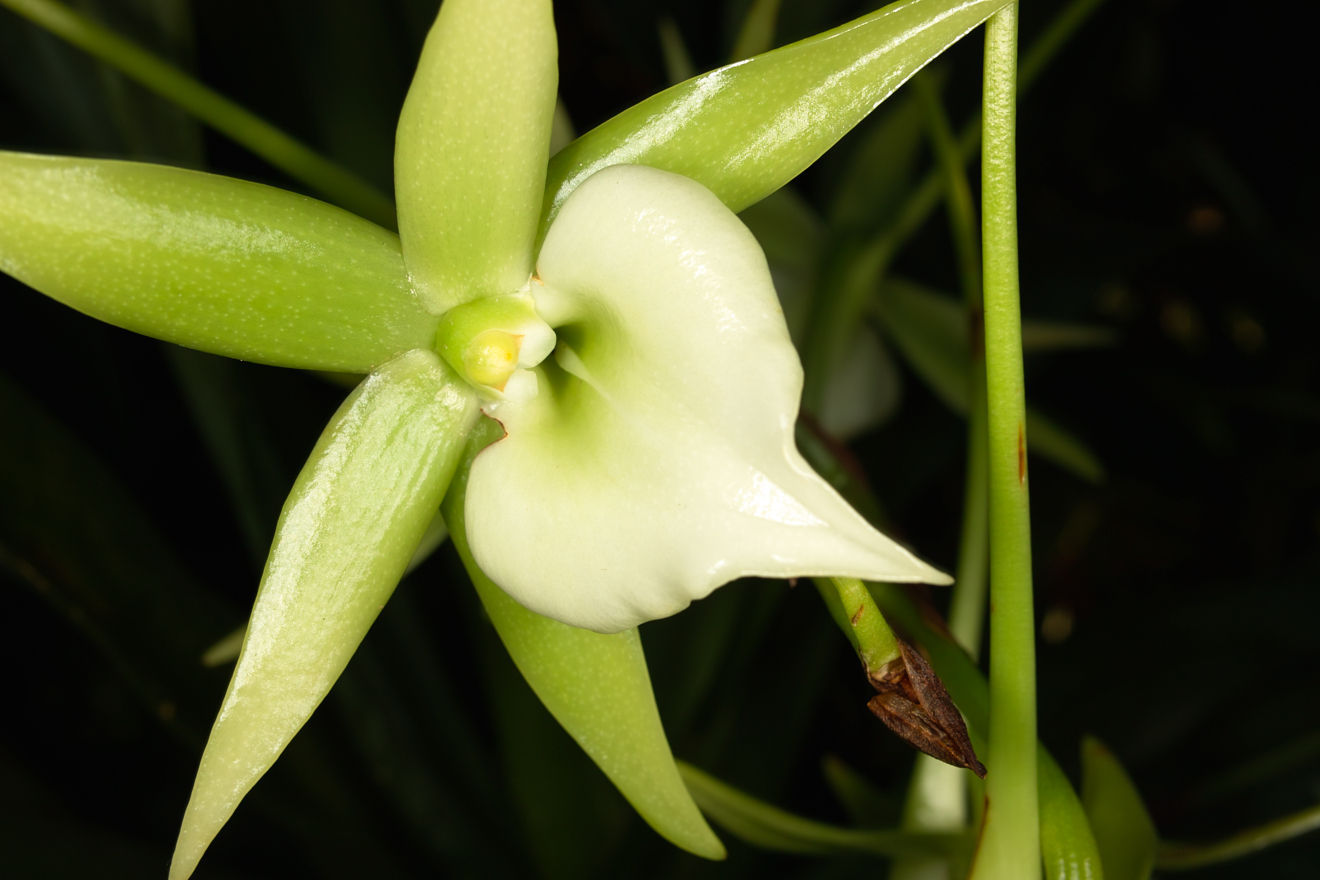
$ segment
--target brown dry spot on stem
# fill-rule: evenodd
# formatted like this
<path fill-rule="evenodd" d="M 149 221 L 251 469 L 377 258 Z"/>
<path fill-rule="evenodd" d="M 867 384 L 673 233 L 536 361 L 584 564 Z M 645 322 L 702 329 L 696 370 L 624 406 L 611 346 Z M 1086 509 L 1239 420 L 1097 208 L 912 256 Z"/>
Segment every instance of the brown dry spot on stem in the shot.
<path fill-rule="evenodd" d="M 867 674 L 877 693 L 868 703 L 868 707 L 892 731 L 915 748 L 946 763 L 969 770 L 984 778 L 986 770 L 976 756 L 961 715 L 953 704 L 943 684 L 923 656 L 912 646 L 899 638 L 900 657 Z"/>
<path fill-rule="evenodd" d="M 1025 481 L 1027 464 L 1026 459 L 1026 451 L 1024 426 L 1020 423 L 1018 427 L 1017 438 L 1018 476 L 1020 485 Z"/>
<path fill-rule="evenodd" d="M 857 609 L 850 618 L 850 623 L 855 627 L 862 618 L 864 613 L 865 607 L 864 605 L 859 605 Z"/>

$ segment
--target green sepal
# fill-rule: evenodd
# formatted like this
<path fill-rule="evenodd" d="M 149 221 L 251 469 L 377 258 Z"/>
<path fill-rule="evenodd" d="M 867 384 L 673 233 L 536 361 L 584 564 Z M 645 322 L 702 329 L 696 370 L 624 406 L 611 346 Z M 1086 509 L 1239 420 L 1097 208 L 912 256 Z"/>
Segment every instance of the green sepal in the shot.
<path fill-rule="evenodd" d="M 364 373 L 401 352 L 431 344 L 436 322 L 412 293 L 404 271 L 398 239 L 388 231 L 328 204 L 264 185 L 160 165 L 0 152 L 0 269 L 53 298 L 108 323 L 192 348 L 271 365 Z"/>
<path fill-rule="evenodd" d="M 445 0 L 427 39 L 400 117 L 396 138 L 395 173 L 399 226 L 407 268 L 421 297 L 436 314 L 478 297 L 514 292 L 526 283 L 532 269 L 533 247 L 546 170 L 557 89 L 557 45 L 550 0 Z"/>
<path fill-rule="evenodd" d="M 525 609 L 486 577 L 472 560 L 465 529 L 464 505 L 470 459 L 501 434 L 498 424 L 488 421 L 472 435 L 468 462 L 456 475 L 442 510 L 453 540 L 490 619 L 517 668 L 549 712 L 591 758 L 650 826 L 677 846 L 707 859 L 723 859 L 726 850 L 706 823 L 680 776 L 661 723 L 637 629 L 606 635 L 564 624 Z"/>
<path fill-rule="evenodd" d="M 1083 740 L 1081 752 L 1082 776 L 1082 800 L 1098 845 L 1107 876 L 1112 880 L 1145 880 L 1150 877 L 1155 865 L 1159 842 L 1158 832 L 1135 785 L 1112 752 L 1096 739 L 1088 737 Z"/>
<path fill-rule="evenodd" d="M 432 352 L 411 351 L 391 361 L 366 378 L 335 414 L 296 481 L 283 510 L 235 671 L 206 747 L 182 825 L 170 874 L 171 880 L 189 877 L 208 845 L 246 793 L 267 770 L 329 691 L 397 584 L 442 500 L 477 414 L 476 400 Z"/>
<path fill-rule="evenodd" d="M 717 69 L 677 85 L 631 107 L 586 134 L 554 156 L 550 163 L 540 230 L 542 237 L 568 195 L 596 171 L 615 164 L 641 164 L 686 175 L 704 184 L 736 213 L 765 197 L 802 172 L 918 70 L 1004 5 L 1007 0 L 902 0 L 842 26 L 754 58 Z"/>

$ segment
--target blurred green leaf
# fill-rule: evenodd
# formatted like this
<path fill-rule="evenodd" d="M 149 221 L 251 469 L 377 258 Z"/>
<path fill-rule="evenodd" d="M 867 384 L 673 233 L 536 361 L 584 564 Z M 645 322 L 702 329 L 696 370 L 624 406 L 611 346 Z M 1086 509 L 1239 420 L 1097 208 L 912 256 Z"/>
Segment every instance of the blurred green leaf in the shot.
<path fill-rule="evenodd" d="M 1113 346 L 1117 341 L 1117 334 L 1110 328 L 1066 322 L 1037 319 L 1024 319 L 1022 330 L 1024 352 L 1066 351 Z"/>
<path fill-rule="evenodd" d="M 730 62 L 736 62 L 767 52 L 773 48 L 775 31 L 781 0 L 752 0 L 743 19 L 729 57 Z"/>
<path fill-rule="evenodd" d="M 496 698 L 491 701 L 491 715 L 502 773 L 494 778 L 504 782 L 498 789 L 504 823 L 517 826 L 527 856 L 534 864 L 535 874 L 548 880 L 572 880 L 609 875 L 607 866 L 619 856 L 617 849 L 631 812 L 620 804 L 619 794 L 578 745 L 552 717 L 525 682 L 497 637 L 482 640 L 481 664 L 485 674 L 482 683 Z"/>
<path fill-rule="evenodd" d="M 1026 427 L 1029 452 L 1034 452 L 1080 478 L 1092 483 L 1100 483 L 1105 477 L 1105 470 L 1099 459 L 1085 443 L 1048 417 L 1028 406 Z"/>
<path fill-rule="evenodd" d="M 276 460 L 267 426 L 239 383 L 237 373 L 239 366 L 231 360 L 169 345 L 166 353 L 202 439 L 222 477 L 254 564 L 259 567 L 265 560 L 278 511 L 289 483 L 289 478 Z"/>
<path fill-rule="evenodd" d="M 866 827 L 876 827 L 894 817 L 900 808 L 894 793 L 887 793 L 876 786 L 854 768 L 835 755 L 826 755 L 822 761 L 822 772 L 831 791 L 846 811 L 855 825 Z"/>
<path fill-rule="evenodd" d="M 1041 817 L 1040 840 L 1046 876 L 1052 880 L 1101 880 L 1109 874 L 1109 865 L 1102 862 L 1100 851 L 1081 801 L 1061 769 L 1041 748 L 1038 769 L 1039 808 Z"/>
<path fill-rule="evenodd" d="M 681 32 L 672 17 L 664 16 L 657 23 L 657 34 L 665 67 L 666 78 L 671 84 L 680 82 L 690 78 L 698 72 L 691 58 Z M 568 145 L 565 143 L 560 145 L 560 149 Z"/>
<path fill-rule="evenodd" d="M 970 367 L 969 324 L 964 306 L 952 298 L 938 294 L 914 283 L 898 279 L 886 281 L 876 313 L 893 343 L 914 371 L 949 408 L 960 414 L 966 414 L 968 403 L 968 378 Z M 1099 482 L 1105 473 L 1098 458 L 1084 443 L 1051 420 L 1029 407 L 1027 417 L 1028 449 L 1088 481 Z"/>
<path fill-rule="evenodd" d="M 826 212 L 831 227 L 836 233 L 875 234 L 893 220 L 917 177 L 918 161 L 927 139 L 925 113 L 920 96 L 906 89 L 888 102 L 865 128 L 858 131 L 855 143 L 849 145 L 844 159 L 835 163 L 825 173 L 832 175 L 832 195 Z M 936 67 L 920 72 L 917 78 L 939 79 Z"/>
<path fill-rule="evenodd" d="M 680 762 L 679 766 L 685 782 L 702 807 L 716 822 L 747 842 L 763 848 L 790 853 L 823 855 L 845 853 L 864 853 L 885 857 L 904 855 L 949 855 L 970 843 L 967 833 L 893 831 L 842 828 L 800 817 L 766 804 L 731 787 L 692 766 Z"/>
<path fill-rule="evenodd" d="M 1162 871 L 1188 870 L 1210 866 L 1247 856 L 1300 836 L 1320 831 L 1320 805 L 1316 805 L 1210 843 L 1191 843 L 1165 840 L 1159 848 L 1155 867 Z"/>
<path fill-rule="evenodd" d="M 495 775 L 493 756 L 456 698 L 456 688 L 426 639 L 429 634 L 416 622 L 417 609 L 406 588 L 397 590 L 373 627 L 373 635 L 356 650 L 351 665 L 337 682 L 327 708 L 336 714 L 362 768 L 370 773 L 374 791 L 382 796 L 370 809 L 398 832 L 405 832 L 426 854 L 428 863 L 450 865 L 461 875 L 485 871 L 500 877 L 519 866 L 514 849 L 483 846 L 483 837 L 503 824 L 504 794 L 490 783 Z"/>
<path fill-rule="evenodd" d="M 92 55 L 201 119 L 275 165 L 349 208 L 378 223 L 390 224 L 394 213 L 387 198 L 365 182 L 204 85 L 176 67 L 102 25 L 52 0 L 0 0 L 0 4 L 27 18 Z"/>
<path fill-rule="evenodd" d="M 1137 790 L 1116 757 L 1098 740 L 1088 737 L 1082 742 L 1082 799 L 1101 854 L 1106 876 L 1111 880 L 1147 880 L 1153 871 L 1158 843 L 1158 833 Z"/>
<path fill-rule="evenodd" d="M 53 420 L 5 377 L 0 375 L 0 408 L 8 425 L 0 437 L 0 559 L 0 564 L 14 579 L 50 605 L 93 644 L 149 710 L 185 736 L 198 734 L 210 710 L 195 701 L 197 658 L 202 648 L 234 618 L 232 613 L 189 574 L 131 496 L 78 440 Z"/>

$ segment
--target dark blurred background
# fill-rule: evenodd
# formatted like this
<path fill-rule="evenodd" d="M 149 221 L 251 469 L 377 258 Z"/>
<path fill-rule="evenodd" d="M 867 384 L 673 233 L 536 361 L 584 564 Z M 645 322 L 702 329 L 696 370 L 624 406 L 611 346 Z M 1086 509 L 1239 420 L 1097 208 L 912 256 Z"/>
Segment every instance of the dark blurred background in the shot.
<path fill-rule="evenodd" d="M 1098 735 L 1128 768 L 1165 838 L 1207 840 L 1313 805 L 1320 796 L 1320 443 L 1315 146 L 1302 125 L 1312 114 L 1312 40 L 1291 9 L 1168 0 L 1103 1 L 1021 100 L 1019 149 L 1023 308 L 1025 316 L 1106 330 L 1105 345 L 1028 354 L 1028 399 L 1103 466 L 1103 475 L 1032 459 L 1041 737 L 1075 779 L 1079 738 Z M 343 391 L 319 378 L 182 351 L 92 322 L 0 276 L 0 549 L 8 720 L 0 733 L 0 874 L 16 877 L 163 876 L 204 738 L 229 670 L 201 667 L 199 654 L 244 621 L 283 495 Z M 197 877 L 625 876 L 853 876 L 879 867 L 851 858 L 807 860 L 757 852 L 727 836 L 729 862 L 711 866 L 671 849 L 648 830 L 538 706 L 501 651 L 448 547 L 407 578 L 327 703 L 221 834 Z M 739 582 L 674 619 L 643 628 L 660 706 L 677 754 L 762 798 L 820 820 L 850 822 L 821 769 L 826 759 L 851 767 L 873 786 L 872 820 L 895 823 L 911 755 L 865 712 L 866 684 L 811 589 Z M 388 190 L 394 122 L 435 2 L 87 0 L 77 5 Z M 0 148 L 166 161 L 300 189 L 267 164 L 0 9 Z M 563 102 L 580 132 L 669 84 L 658 32 L 678 33 L 698 71 L 726 62 L 747 2 L 559 2 Z M 953 568 L 957 546 L 965 424 L 889 342 L 882 364 L 886 403 L 849 446 L 900 535 L 939 566 Z M 856 157 L 902 96 L 902 91 L 792 186 L 819 217 L 828 218 Z M 900 252 L 893 273 L 956 297 L 958 280 L 945 215 L 937 210 Z M 939 96 L 956 126 L 977 110 L 981 45 L 977 33 L 937 63 Z M 1315 877 L 1320 839 L 1301 839 L 1195 877 Z M 776 45 L 864 14 L 865 3 L 785 0 Z M 1021 9 L 1023 47 L 1027 48 L 1066 4 L 1036 0 Z M 933 162 L 924 143 L 902 162 L 921 175 Z"/>

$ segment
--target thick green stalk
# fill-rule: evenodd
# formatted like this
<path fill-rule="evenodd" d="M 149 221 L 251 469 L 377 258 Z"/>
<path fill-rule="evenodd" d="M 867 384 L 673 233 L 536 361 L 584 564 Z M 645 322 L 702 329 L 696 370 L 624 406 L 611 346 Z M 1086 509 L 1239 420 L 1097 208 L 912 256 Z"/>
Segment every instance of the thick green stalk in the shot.
<path fill-rule="evenodd" d="M 341 206 L 385 227 L 393 227 L 394 211 L 390 200 L 367 182 L 319 154 L 259 117 L 195 80 L 186 73 L 69 8 L 49 0 L 0 0 L 0 4 L 93 56 L 184 110 Z"/>
<path fill-rule="evenodd" d="M 972 876 L 980 880 L 1039 877 L 1041 868 L 1036 773 L 1035 659 L 1025 421 L 1025 406 L 1018 279 L 1015 168 L 1015 132 L 1017 64 L 1017 4 L 999 11 L 987 23 L 984 82 L 982 195 L 986 373 L 987 377 L 991 598 L 990 711 L 988 738 L 985 820 Z"/>

